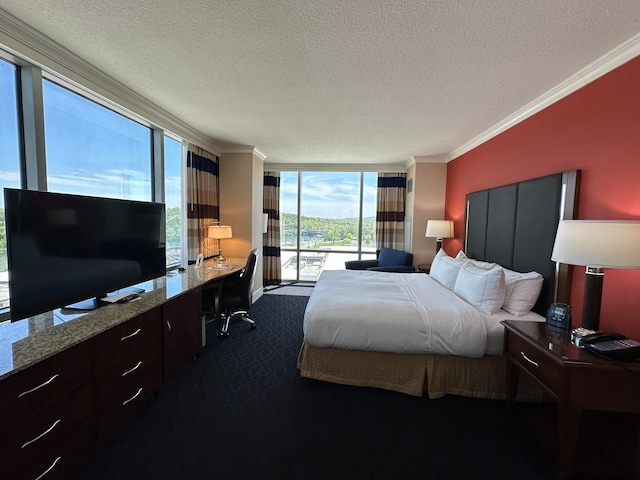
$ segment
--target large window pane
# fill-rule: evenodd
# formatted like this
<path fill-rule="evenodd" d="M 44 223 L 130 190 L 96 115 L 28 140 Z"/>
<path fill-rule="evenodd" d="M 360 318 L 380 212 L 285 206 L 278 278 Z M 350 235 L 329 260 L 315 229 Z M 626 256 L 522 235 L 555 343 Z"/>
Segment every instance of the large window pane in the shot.
<path fill-rule="evenodd" d="M 125 199 L 150 201 L 152 188 L 151 175 L 151 132 L 148 128 L 49 81 L 43 81 L 43 94 L 48 191 L 90 195 Z"/>
<path fill-rule="evenodd" d="M 182 148 L 181 143 L 165 135 L 164 140 L 165 195 L 166 215 L 166 232 L 167 266 L 180 264 L 181 258 L 182 232 L 182 178 L 181 174 Z"/>
<path fill-rule="evenodd" d="M 286 281 L 296 280 L 305 281 L 316 281 L 323 270 L 344 269 L 344 261 L 362 258 L 375 258 L 375 224 L 377 173 L 342 172 L 282 172 L 281 177 L 281 239 L 282 279 Z M 300 204 L 300 215 L 296 214 Z"/>
<path fill-rule="evenodd" d="M 1 191 L 6 187 L 20 188 L 20 144 L 18 112 L 17 73 L 17 66 L 0 59 L 0 210 L 0 309 L 9 306 L 6 237 L 4 215 L 4 196 Z"/>

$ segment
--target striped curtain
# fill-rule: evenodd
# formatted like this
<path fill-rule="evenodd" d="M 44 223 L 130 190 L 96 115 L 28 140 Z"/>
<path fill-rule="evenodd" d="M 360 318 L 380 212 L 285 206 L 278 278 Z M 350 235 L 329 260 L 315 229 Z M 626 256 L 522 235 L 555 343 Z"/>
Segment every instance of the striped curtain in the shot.
<path fill-rule="evenodd" d="M 268 214 L 268 222 L 267 233 L 263 235 L 263 285 L 269 285 L 280 284 L 281 280 L 281 264 L 279 206 L 280 184 L 280 172 L 268 172 L 264 171 L 263 194 L 263 212 Z"/>
<path fill-rule="evenodd" d="M 186 169 L 187 177 L 187 237 L 188 263 L 192 264 L 196 261 L 199 253 L 203 253 L 205 258 L 215 255 L 217 251 L 217 245 L 212 245 L 216 240 L 205 238 L 204 228 L 219 221 L 219 157 L 197 146 L 187 142 L 187 165 Z"/>
<path fill-rule="evenodd" d="M 404 225 L 406 190 L 406 173 L 378 173 L 376 227 L 376 239 L 378 252 L 382 247 L 392 248 L 400 250 L 404 250 Z"/>

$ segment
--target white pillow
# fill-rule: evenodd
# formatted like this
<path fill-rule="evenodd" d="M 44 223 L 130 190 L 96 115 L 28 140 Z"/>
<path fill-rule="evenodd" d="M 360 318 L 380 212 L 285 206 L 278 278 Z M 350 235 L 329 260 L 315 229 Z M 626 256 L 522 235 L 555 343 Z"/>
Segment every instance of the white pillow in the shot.
<path fill-rule="evenodd" d="M 446 253 L 443 249 L 440 249 L 435 256 L 431 265 L 430 272 L 431 277 L 450 290 L 454 287 L 459 270 L 465 263 L 449 256 Z"/>
<path fill-rule="evenodd" d="M 469 258 L 461 249 L 455 258 L 461 261 L 465 261 L 469 262 L 478 268 L 487 269 L 487 270 L 492 268 L 497 264 L 493 263 L 487 262 Z"/>
<path fill-rule="evenodd" d="M 516 316 L 520 316 L 528 313 L 535 304 L 540 294 L 543 282 L 543 276 L 537 272 L 521 273 L 513 271 L 508 269 L 504 269 L 505 275 L 505 299 L 502 308 L 509 313 Z"/>
<path fill-rule="evenodd" d="M 460 270 L 457 277 L 453 291 L 460 297 L 483 313 L 490 314 L 496 313 L 503 306 L 505 295 L 505 278 L 503 270 L 499 265 L 495 265 L 490 269 L 486 269 L 480 268 L 470 263 L 466 263 Z"/>

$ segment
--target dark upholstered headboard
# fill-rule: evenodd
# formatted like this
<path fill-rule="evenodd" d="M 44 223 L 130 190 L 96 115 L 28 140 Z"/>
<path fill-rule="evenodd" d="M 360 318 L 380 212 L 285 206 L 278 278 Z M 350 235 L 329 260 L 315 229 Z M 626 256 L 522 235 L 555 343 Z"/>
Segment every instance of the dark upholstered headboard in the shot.
<path fill-rule="evenodd" d="M 542 291 L 533 311 L 545 316 L 550 303 L 557 301 L 569 302 L 570 277 L 568 268 L 550 260 L 559 219 L 574 219 L 577 212 L 577 191 L 579 180 L 579 171 L 569 171 L 467 194 L 466 239 L 465 253 L 468 257 L 495 263 L 512 270 L 522 272 L 536 271 L 544 276 Z"/>

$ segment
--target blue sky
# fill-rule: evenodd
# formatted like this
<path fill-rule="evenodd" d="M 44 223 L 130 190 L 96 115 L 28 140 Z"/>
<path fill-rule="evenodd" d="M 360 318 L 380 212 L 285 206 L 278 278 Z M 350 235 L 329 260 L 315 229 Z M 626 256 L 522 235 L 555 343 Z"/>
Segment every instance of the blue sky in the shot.
<path fill-rule="evenodd" d="M 45 80 L 43 86 L 48 189 L 51 191 L 151 201 L 151 129 L 142 125 L 52 83 Z M 0 59 L 0 187 L 19 187 L 19 150 L 16 105 L 15 67 Z M 172 139 L 165 139 L 165 166 L 166 202 L 168 207 L 180 206 L 180 195 L 181 143 Z"/>
<path fill-rule="evenodd" d="M 301 177 L 301 212 L 303 216 L 329 218 L 351 218 L 359 216 L 360 187 L 360 172 L 302 172 Z M 297 172 L 281 172 L 281 211 L 288 213 L 297 213 Z M 376 205 L 376 193 L 377 173 L 364 173 L 364 216 L 374 216 Z"/>

